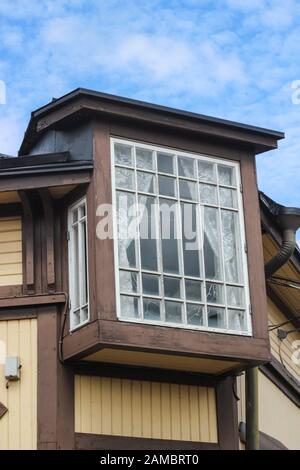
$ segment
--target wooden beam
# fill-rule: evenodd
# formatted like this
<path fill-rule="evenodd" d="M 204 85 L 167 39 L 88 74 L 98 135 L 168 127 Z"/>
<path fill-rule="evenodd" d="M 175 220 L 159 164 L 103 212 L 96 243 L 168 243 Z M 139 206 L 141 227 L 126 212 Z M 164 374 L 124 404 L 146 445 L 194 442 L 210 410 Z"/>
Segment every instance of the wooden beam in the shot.
<path fill-rule="evenodd" d="M 80 184 L 89 183 L 91 178 L 91 173 L 88 171 L 70 171 L 65 173 L 45 174 L 38 175 L 20 176 L 21 177 L 15 176 L 0 178 L 0 192 L 7 191 L 27 190 L 29 189 L 46 188 L 58 186 Z"/>
<path fill-rule="evenodd" d="M 64 293 L 59 293 L 57 294 L 53 294 L 49 295 L 47 294 L 35 295 L 31 295 L 18 297 L 0 298 L 0 308 L 17 307 L 35 305 L 58 304 L 66 302 L 66 297 Z"/>
<path fill-rule="evenodd" d="M 238 422 L 237 403 L 234 393 L 235 381 L 236 381 L 235 377 L 229 376 L 218 383 L 216 389 L 217 409 L 218 431 L 218 439 L 221 450 L 239 450 L 239 444 Z"/>
<path fill-rule="evenodd" d="M 27 193 L 23 190 L 19 190 L 18 193 L 22 203 L 23 212 L 22 235 L 23 259 L 23 283 L 24 293 L 33 293 L 35 288 L 34 255 L 34 223 L 33 212 L 29 197 Z"/>
<path fill-rule="evenodd" d="M 54 218 L 53 201 L 50 192 L 46 189 L 41 189 L 38 191 L 42 201 L 44 212 L 45 223 L 46 229 L 46 245 L 47 271 L 46 269 L 47 277 L 48 291 L 55 291 L 55 268 L 54 245 Z"/>

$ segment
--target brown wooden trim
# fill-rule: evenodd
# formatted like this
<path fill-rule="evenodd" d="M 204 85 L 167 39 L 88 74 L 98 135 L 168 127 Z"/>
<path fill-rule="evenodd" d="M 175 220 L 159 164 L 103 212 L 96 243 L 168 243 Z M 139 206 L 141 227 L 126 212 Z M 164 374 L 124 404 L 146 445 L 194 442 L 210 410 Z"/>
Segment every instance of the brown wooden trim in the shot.
<path fill-rule="evenodd" d="M 244 211 L 245 227 L 247 247 L 248 268 L 250 291 L 252 315 L 253 333 L 254 337 L 258 338 L 262 338 L 269 342 L 268 331 L 267 307 L 265 279 L 264 270 L 263 249 L 261 231 L 259 201 L 255 167 L 253 163 L 253 155 L 248 154 L 241 161 L 241 171 L 243 191 Z"/>
<path fill-rule="evenodd" d="M 66 297 L 64 293 L 58 293 L 54 294 L 47 295 L 49 294 L 34 295 L 28 296 L 14 297 L 0 298 L 0 309 L 3 308 L 24 306 L 39 305 L 54 304 L 65 303 Z"/>
<path fill-rule="evenodd" d="M 64 359 L 66 360 L 70 359 L 74 360 L 85 356 L 100 349 L 102 347 L 99 343 L 99 321 L 97 320 L 87 324 L 65 336 L 63 341 Z"/>
<path fill-rule="evenodd" d="M 12 297 L 21 296 L 23 292 L 23 286 L 21 285 L 11 285 L 7 286 L 0 286 L 0 300 L 1 298 L 5 298 Z"/>
<path fill-rule="evenodd" d="M 218 380 L 215 376 L 182 371 L 183 372 L 166 369 L 160 369 L 148 367 L 143 367 L 127 366 L 123 364 L 110 364 L 87 361 L 82 361 L 74 365 L 74 373 L 80 375 L 120 378 L 134 380 L 149 381 L 165 383 L 192 385 L 198 386 L 213 387 L 217 384 Z"/>
<path fill-rule="evenodd" d="M 217 411 L 218 433 L 218 437 L 220 449 L 225 450 L 239 450 L 238 418 L 237 403 L 233 390 L 236 381 L 235 377 L 228 376 L 228 377 L 218 382 L 216 390 Z"/>
<path fill-rule="evenodd" d="M 28 195 L 25 191 L 21 190 L 18 193 L 22 203 L 23 214 L 22 227 L 22 252 L 23 260 L 23 289 L 25 294 L 34 292 L 35 277 L 34 266 L 34 223 L 33 212 L 30 200 Z"/>
<path fill-rule="evenodd" d="M 78 450 L 195 450 L 219 450 L 219 445 L 215 443 L 198 442 L 188 441 L 181 441 L 157 439 L 137 438 L 129 437 L 79 433 L 75 433 L 75 449 Z"/>
<path fill-rule="evenodd" d="M 296 406 L 300 407 L 300 384 L 297 379 L 292 376 L 274 357 L 271 362 L 272 363 L 261 365 L 258 369 L 281 390 Z"/>
<path fill-rule="evenodd" d="M 50 192 L 46 189 L 41 189 L 38 191 L 42 201 L 44 213 L 44 217 L 46 233 L 46 258 L 47 270 L 46 268 L 47 275 L 47 279 L 48 291 L 55 291 L 55 266 L 54 239 L 54 218 L 53 201 Z"/>
<path fill-rule="evenodd" d="M 47 188 L 57 186 L 71 185 L 89 183 L 91 178 L 91 171 L 79 171 L 75 172 L 69 171 L 71 172 L 51 174 L 34 175 L 15 177 L 8 177 L 0 179 L 0 192 L 7 191 L 30 190 L 28 189 Z"/>
<path fill-rule="evenodd" d="M 61 318 L 61 312 L 54 306 L 49 306 L 44 308 L 42 315 L 38 315 L 38 351 L 37 406 L 38 436 L 38 449 L 74 449 L 74 376 L 72 367 L 61 364 L 58 359 L 58 340 L 60 332 Z"/>
<path fill-rule="evenodd" d="M 38 308 L 36 307 L 18 307 L 13 309 L 11 308 L 4 309 L 0 311 L 0 321 L 20 320 L 37 318 L 38 312 Z"/>
<path fill-rule="evenodd" d="M 5 415 L 8 410 L 8 409 L 4 404 L 0 402 L 0 419 Z"/>
<path fill-rule="evenodd" d="M 262 450 L 287 450 L 289 449 L 285 446 L 278 440 L 267 434 L 260 431 L 259 434 L 259 449 Z M 239 434 L 241 442 L 245 444 L 246 442 L 246 423 L 242 422 L 240 422 L 239 427 Z"/>
<path fill-rule="evenodd" d="M 21 203 L 8 203 L 2 204 L 0 202 L 0 217 L 8 217 L 21 216 L 22 214 L 22 207 Z"/>

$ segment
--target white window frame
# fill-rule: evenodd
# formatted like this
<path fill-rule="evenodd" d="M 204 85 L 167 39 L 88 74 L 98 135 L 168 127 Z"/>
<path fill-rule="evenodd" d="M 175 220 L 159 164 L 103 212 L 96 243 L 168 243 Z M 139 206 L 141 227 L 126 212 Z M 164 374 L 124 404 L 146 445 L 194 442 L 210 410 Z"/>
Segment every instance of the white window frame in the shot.
<path fill-rule="evenodd" d="M 248 271 L 247 248 L 245 232 L 244 210 L 240 169 L 240 162 L 235 160 L 225 159 L 213 156 L 191 152 L 183 152 L 171 147 L 152 145 L 139 141 L 125 139 L 111 136 L 110 143 L 112 188 L 113 222 L 114 254 L 115 277 L 117 317 L 119 321 L 142 324 L 184 329 L 197 330 L 208 332 L 222 333 L 239 336 L 253 336 L 252 323 L 252 310 L 250 300 L 249 278 Z M 222 165 L 227 165 L 235 168 L 236 182 L 237 205 L 238 223 L 239 234 L 241 238 L 241 250 L 243 278 L 243 285 L 236 284 L 244 288 L 245 304 L 244 310 L 247 329 L 246 331 L 228 329 L 205 326 L 191 325 L 184 323 L 178 323 L 178 324 L 159 321 L 121 317 L 121 297 L 119 277 L 119 270 L 124 268 L 119 267 L 118 250 L 117 217 L 117 203 L 116 194 L 117 190 L 115 182 L 115 169 L 114 146 L 117 143 L 159 152 L 171 153 L 179 157 L 188 157 Z M 145 272 L 145 274 L 158 274 L 161 276 L 177 277 L 172 274 L 163 273 L 163 271 L 146 271 L 139 267 L 135 269 L 128 268 L 128 271 L 133 271 L 137 273 L 141 279 L 141 271 Z M 228 284 L 234 286 L 235 284 L 230 282 L 205 279 L 205 275 L 203 271 L 202 281 L 214 283 L 224 285 Z M 128 294 L 128 296 L 143 299 L 141 280 L 140 283 L 141 292 L 138 294 Z M 223 307 L 234 310 L 242 310 L 242 308 L 229 306 L 225 300 Z M 180 202 L 179 195 L 175 197 L 162 196 L 162 198 Z M 135 174 L 137 170 L 136 166 L 128 166 L 122 165 L 122 168 L 134 170 Z M 222 256 L 221 261 L 224 271 L 224 266 L 223 247 L 221 247 Z M 190 278 L 192 276 L 186 276 L 181 270 L 181 279 Z M 124 192 L 135 194 L 135 191 L 123 189 Z M 178 253 L 179 259 L 179 266 L 181 263 L 182 253 Z M 154 195 L 138 191 L 142 195 Z M 185 296 L 180 301 L 188 302 Z M 170 301 L 177 301 L 177 299 L 166 298 Z M 151 295 L 144 295 L 144 297 L 151 297 L 156 298 Z M 154 197 L 159 197 L 156 190 Z M 199 241 L 202 245 L 202 234 Z M 206 299 L 202 304 L 207 306 Z M 147 170 L 140 168 L 141 171 L 147 172 Z M 187 199 L 182 202 L 192 202 Z M 179 178 L 177 173 L 176 179 L 178 182 Z M 219 303 L 211 306 L 220 306 Z M 203 233 L 201 227 L 199 232 Z M 171 176 L 169 173 L 164 176 Z M 139 249 L 138 250 L 138 256 L 140 256 Z M 164 297 L 155 297 L 158 298 L 163 299 Z"/>
<path fill-rule="evenodd" d="M 90 318 L 89 297 L 89 278 L 88 255 L 88 232 L 87 228 L 88 224 L 87 213 L 87 203 L 85 195 L 84 197 L 77 201 L 68 208 L 68 255 L 69 277 L 69 289 L 70 323 L 70 331 L 73 331 L 89 322 Z M 86 237 L 86 241 L 85 253 L 86 259 L 85 263 L 86 267 L 85 279 L 81 274 L 83 270 L 82 241 L 82 231 L 78 229 L 78 245 L 79 249 L 78 258 L 78 273 L 75 272 L 74 247 L 74 224 L 79 228 L 83 221 L 85 221 Z M 76 223 L 73 223 L 73 215 L 74 211 L 79 209 L 83 204 L 85 208 L 85 215 L 79 219 Z M 83 309 L 87 308 L 87 318 L 79 323 L 75 324 L 74 312 L 79 310 L 80 318 Z M 79 289 L 79 303 L 76 309 L 75 307 L 75 286 L 77 282 Z M 86 302 L 82 301 L 83 284 L 86 278 Z"/>

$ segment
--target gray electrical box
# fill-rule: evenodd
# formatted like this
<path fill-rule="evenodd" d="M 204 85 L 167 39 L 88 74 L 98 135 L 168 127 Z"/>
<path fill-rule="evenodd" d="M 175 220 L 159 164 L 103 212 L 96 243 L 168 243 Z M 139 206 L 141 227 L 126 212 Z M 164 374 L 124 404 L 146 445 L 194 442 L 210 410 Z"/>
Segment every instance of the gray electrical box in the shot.
<path fill-rule="evenodd" d="M 19 380 L 20 378 L 20 361 L 19 357 L 15 356 L 7 356 L 5 359 L 5 378 L 8 380 L 12 381 Z"/>

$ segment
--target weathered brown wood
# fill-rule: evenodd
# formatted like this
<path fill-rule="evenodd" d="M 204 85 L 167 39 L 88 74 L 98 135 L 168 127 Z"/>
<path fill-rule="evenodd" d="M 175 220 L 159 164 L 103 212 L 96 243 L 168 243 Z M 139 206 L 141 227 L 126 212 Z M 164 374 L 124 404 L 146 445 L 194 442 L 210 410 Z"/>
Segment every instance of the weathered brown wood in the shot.
<path fill-rule="evenodd" d="M 76 450 L 130 450 L 176 450 L 174 451 L 183 450 L 192 450 L 196 451 L 201 450 L 219 450 L 219 444 L 201 442 L 181 441 L 157 439 L 137 438 L 118 436 L 113 436 L 92 434 L 76 433 L 75 436 L 75 446 Z"/>
<path fill-rule="evenodd" d="M 21 296 L 23 292 L 23 286 L 19 285 L 11 285 L 9 286 L 0 286 L 0 299 L 3 298 L 19 296 Z"/>
<path fill-rule="evenodd" d="M 42 201 L 44 212 L 44 220 L 46 232 L 46 263 L 47 267 L 46 271 L 47 273 L 47 277 L 48 291 L 55 291 L 55 264 L 54 241 L 54 220 L 53 201 L 51 195 L 47 189 L 41 189 L 38 191 Z"/>
<path fill-rule="evenodd" d="M 233 388 L 236 380 L 235 377 L 228 376 L 228 377 L 218 382 L 216 389 L 217 409 L 218 435 L 218 439 L 221 450 L 238 450 L 239 448 L 238 416 L 237 407 L 237 402 L 234 396 Z"/>
<path fill-rule="evenodd" d="M 8 409 L 1 401 L 0 403 L 0 419 L 5 415 L 8 410 Z"/>
<path fill-rule="evenodd" d="M 4 309 L 1 309 L 0 314 L 0 321 L 18 320 L 23 319 L 28 319 L 37 318 L 38 313 L 38 309 L 37 306 L 19 306 L 14 308 L 8 307 Z"/>
<path fill-rule="evenodd" d="M 24 293 L 33 293 L 34 291 L 35 276 L 34 267 L 34 219 L 33 212 L 30 200 L 28 195 L 26 191 L 20 190 L 18 193 L 20 197 L 22 204 L 23 211 L 22 232 L 23 263 L 23 283 Z"/>
<path fill-rule="evenodd" d="M 248 269 L 250 292 L 252 312 L 253 335 L 257 338 L 261 338 L 269 341 L 268 333 L 266 287 L 265 283 L 263 251 L 261 231 L 260 214 L 257 183 L 254 163 L 252 155 L 245 155 L 241 162 L 241 172 L 243 191 L 244 212 L 248 265 Z"/>
<path fill-rule="evenodd" d="M 4 203 L 0 204 L 0 217 L 6 217 L 21 216 L 22 214 L 22 207 L 21 203 L 13 203 L 3 204 Z"/>
<path fill-rule="evenodd" d="M 81 184 L 90 182 L 91 176 L 90 172 L 84 171 L 71 172 L 50 174 L 35 175 L 15 177 L 12 176 L 0 179 L 0 192 L 5 191 L 30 190 L 29 189 L 45 188 L 57 186 L 68 185 Z"/>
<path fill-rule="evenodd" d="M 100 349 L 99 338 L 99 330 L 98 319 L 95 322 L 89 323 L 82 327 L 74 331 L 70 334 L 65 337 L 63 343 L 64 359 L 76 359 L 84 356 L 96 350 Z"/>
<path fill-rule="evenodd" d="M 49 294 L 37 295 L 30 295 L 18 297 L 14 297 L 0 298 L 0 308 L 14 307 L 23 306 L 36 305 L 57 304 L 65 302 L 66 297 L 64 293 L 60 293 L 58 294 L 53 294 L 47 295 Z"/>

